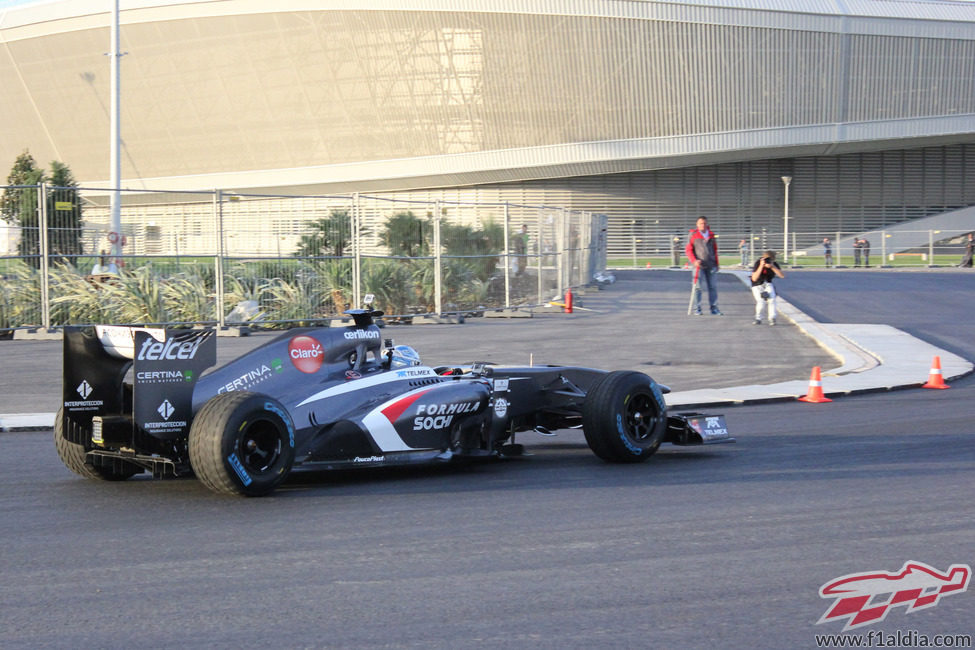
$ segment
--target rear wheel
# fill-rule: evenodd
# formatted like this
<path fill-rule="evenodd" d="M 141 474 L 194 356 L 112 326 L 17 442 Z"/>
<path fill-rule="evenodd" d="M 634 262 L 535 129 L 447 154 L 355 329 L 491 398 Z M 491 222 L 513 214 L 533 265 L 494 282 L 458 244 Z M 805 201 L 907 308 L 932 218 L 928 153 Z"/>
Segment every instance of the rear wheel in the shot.
<path fill-rule="evenodd" d="M 59 410 L 56 417 L 54 428 L 54 442 L 59 457 L 66 467 L 73 472 L 85 478 L 112 481 L 120 481 L 125 480 L 142 471 L 142 469 L 125 462 L 115 462 L 108 466 L 93 466 L 87 459 L 87 451 L 84 445 L 67 441 L 64 436 L 64 423 L 63 412 Z"/>
<path fill-rule="evenodd" d="M 274 399 L 250 392 L 232 392 L 219 395 L 207 402 L 194 418 L 189 435 L 189 453 L 191 465 L 197 477 L 209 488 L 220 493 L 253 496 L 260 496 L 271 492 L 289 473 L 294 460 L 294 427 L 290 417 L 281 404 Z"/>
<path fill-rule="evenodd" d="M 665 435 L 667 426 L 666 407 L 660 390 L 650 377 L 642 373 L 631 371 L 614 371 L 597 380 L 590 389 L 583 407 L 583 429 L 589 447 L 598 457 L 611 462 L 639 462 L 645 460 L 657 450 Z"/>

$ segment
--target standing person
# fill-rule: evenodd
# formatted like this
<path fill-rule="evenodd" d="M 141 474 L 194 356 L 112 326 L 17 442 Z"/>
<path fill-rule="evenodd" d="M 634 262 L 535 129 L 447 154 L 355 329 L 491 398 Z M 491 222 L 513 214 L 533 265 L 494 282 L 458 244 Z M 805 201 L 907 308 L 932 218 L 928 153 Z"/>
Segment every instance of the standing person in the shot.
<path fill-rule="evenodd" d="M 672 268 L 680 268 L 681 244 L 681 238 L 679 234 L 678 234 L 673 237 L 672 244 Z"/>
<path fill-rule="evenodd" d="M 829 237 L 823 239 L 823 243 L 825 264 L 825 268 L 829 268 L 833 265 L 832 251 L 832 247 Z"/>
<path fill-rule="evenodd" d="M 748 245 L 746 239 L 742 238 L 739 243 L 740 261 L 740 265 L 742 268 L 746 268 L 748 263 Z"/>
<path fill-rule="evenodd" d="M 753 296 L 756 302 L 754 325 L 760 325 L 763 308 L 767 303 L 768 315 L 768 325 L 775 326 L 777 313 L 776 302 L 776 294 L 773 282 L 774 277 L 784 278 L 786 276 L 775 260 L 777 254 L 769 249 L 763 256 L 754 263 L 751 275 L 751 285 Z"/>
<path fill-rule="evenodd" d="M 567 254 L 568 270 L 571 285 L 572 280 L 571 279 L 576 277 L 574 273 L 576 261 L 576 254 L 579 248 L 580 239 L 578 227 L 574 224 L 570 227 Z"/>
<path fill-rule="evenodd" d="M 527 261 L 527 256 L 528 230 L 527 225 L 523 224 L 519 232 L 513 236 L 513 247 L 515 258 L 514 262 L 515 266 L 516 276 L 521 276 L 526 267 Z"/>
<path fill-rule="evenodd" d="M 870 241 L 864 238 L 860 238 L 860 244 L 861 246 L 864 265 L 865 267 L 869 267 L 870 247 Z"/>
<path fill-rule="evenodd" d="M 973 233 L 968 233 L 965 252 L 959 266 L 966 268 L 973 268 L 973 248 L 975 248 L 975 241 L 973 241 Z"/>
<path fill-rule="evenodd" d="M 696 228 L 689 232 L 685 253 L 689 259 L 692 266 L 697 287 L 694 294 L 695 315 L 702 315 L 701 304 L 702 284 L 707 286 L 710 314 L 715 315 L 723 315 L 718 307 L 717 298 L 716 276 L 719 269 L 719 265 L 716 236 L 709 228 L 707 218 L 701 215 L 696 222 Z"/>
<path fill-rule="evenodd" d="M 855 238 L 853 244 L 854 268 L 859 267 L 861 260 L 861 241 L 859 238 Z"/>

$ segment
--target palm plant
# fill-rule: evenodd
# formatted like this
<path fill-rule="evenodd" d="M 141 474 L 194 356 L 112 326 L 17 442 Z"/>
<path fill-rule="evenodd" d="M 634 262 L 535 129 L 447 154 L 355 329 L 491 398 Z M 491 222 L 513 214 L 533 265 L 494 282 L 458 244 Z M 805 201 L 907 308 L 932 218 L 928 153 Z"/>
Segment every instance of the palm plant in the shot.
<path fill-rule="evenodd" d="M 329 256 L 342 257 L 351 240 L 352 230 L 351 218 L 348 210 L 340 209 L 333 209 L 328 216 L 309 223 L 312 230 L 311 234 L 303 235 L 294 254 L 295 257 L 312 257 Z"/>
<path fill-rule="evenodd" d="M 402 315 L 409 312 L 408 306 L 414 303 L 417 295 L 413 275 L 413 265 L 418 263 L 407 260 L 371 259 L 364 261 L 362 275 L 363 284 L 366 292 L 375 295 L 374 306 L 390 315 Z"/>
<path fill-rule="evenodd" d="M 473 307 L 483 303 L 482 296 L 486 296 L 487 283 L 479 278 L 475 268 L 468 259 L 447 259 L 442 265 L 442 287 L 444 303 L 451 305 L 455 308 Z"/>
<path fill-rule="evenodd" d="M 266 276 L 257 274 L 252 266 L 241 264 L 236 264 L 224 276 L 224 298 L 226 304 L 236 304 L 240 302 L 252 300 L 260 303 L 270 283 Z"/>
<path fill-rule="evenodd" d="M 25 325 L 39 325 L 41 321 L 41 315 L 38 306 L 38 297 L 40 290 L 40 274 L 26 264 L 18 261 L 13 263 L 4 280 L 0 280 L 0 328 L 13 328 Z"/>
<path fill-rule="evenodd" d="M 50 268 L 51 306 L 51 323 L 60 325 L 94 323 L 107 323 L 114 322 L 117 304 L 114 299 L 109 300 L 106 294 L 104 282 L 94 281 L 75 267 L 70 265 L 55 265 Z"/>
<path fill-rule="evenodd" d="M 411 212 L 407 211 L 395 214 L 388 219 L 380 238 L 382 242 L 390 251 L 394 255 L 409 257 L 424 257 L 429 255 L 433 236 L 433 224 L 431 219 L 421 219 Z"/>
<path fill-rule="evenodd" d="M 116 322 L 136 324 L 165 323 L 173 320 L 171 312 L 166 303 L 165 297 L 164 284 L 150 266 L 143 266 L 131 271 L 122 272 L 115 278 L 102 284 L 101 292 L 105 299 L 112 302 L 116 310 Z"/>
<path fill-rule="evenodd" d="M 444 223 L 441 224 L 441 240 L 443 244 L 445 256 L 463 257 L 466 263 L 481 280 L 486 280 L 496 273 L 498 262 L 498 257 L 503 249 L 504 239 L 504 233 L 503 226 L 492 221 L 487 221 L 482 229 L 478 230 L 470 226 Z"/>
<path fill-rule="evenodd" d="M 162 285 L 162 291 L 163 301 L 171 318 L 178 322 L 187 323 L 196 323 L 211 322 L 216 320 L 214 295 L 200 277 L 192 274 L 180 273 L 165 279 L 157 279 Z"/>
<path fill-rule="evenodd" d="M 299 278 L 292 282 L 276 278 L 270 280 L 265 292 L 263 304 L 269 308 L 271 320 L 286 321 L 307 321 L 321 318 L 324 314 L 325 297 L 321 285 L 310 278 Z"/>
<path fill-rule="evenodd" d="M 353 289 L 353 260 L 347 259 L 328 259 L 326 260 L 317 260 L 310 266 L 315 269 L 319 282 L 323 284 L 323 289 L 328 291 L 331 308 L 335 313 L 342 313 L 351 304 Z"/>
<path fill-rule="evenodd" d="M 422 304 L 424 311 L 429 312 L 435 311 L 436 267 L 434 260 L 418 260 L 410 269 L 412 283 L 416 297 L 416 301 Z"/>

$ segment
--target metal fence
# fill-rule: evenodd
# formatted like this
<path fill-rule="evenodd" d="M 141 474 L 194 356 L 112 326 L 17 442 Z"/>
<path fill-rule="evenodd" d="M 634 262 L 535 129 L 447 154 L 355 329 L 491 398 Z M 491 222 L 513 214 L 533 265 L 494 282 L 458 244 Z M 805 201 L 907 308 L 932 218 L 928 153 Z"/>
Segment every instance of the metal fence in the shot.
<path fill-rule="evenodd" d="M 3 220 L 0 224 L 0 329 L 98 323 L 215 324 L 222 326 L 258 322 L 276 324 L 317 321 L 335 317 L 373 294 L 374 306 L 396 320 L 423 314 L 446 315 L 541 304 L 562 296 L 567 288 L 587 284 L 605 265 L 606 217 L 592 213 L 547 206 L 402 200 L 370 195 L 301 196 L 263 195 L 221 191 L 203 192 L 122 191 L 120 232 L 111 229 L 110 195 L 104 190 L 39 186 L 3 186 Z"/>
<path fill-rule="evenodd" d="M 786 237 L 783 232 L 764 231 L 757 233 L 720 232 L 717 238 L 720 263 L 725 267 L 740 266 L 749 268 L 767 250 L 775 250 L 779 262 L 794 267 L 823 268 L 849 268 L 856 267 L 889 268 L 915 267 L 919 268 L 957 266 L 965 254 L 968 233 L 975 231 L 975 222 L 970 229 L 930 230 L 914 230 L 899 228 L 866 232 L 792 232 Z M 683 267 L 689 263 L 684 252 L 687 241 L 687 234 L 631 237 L 629 251 L 618 246 L 609 252 L 608 264 L 609 268 L 640 268 Z M 828 239 L 831 254 L 828 259 L 824 244 Z"/>

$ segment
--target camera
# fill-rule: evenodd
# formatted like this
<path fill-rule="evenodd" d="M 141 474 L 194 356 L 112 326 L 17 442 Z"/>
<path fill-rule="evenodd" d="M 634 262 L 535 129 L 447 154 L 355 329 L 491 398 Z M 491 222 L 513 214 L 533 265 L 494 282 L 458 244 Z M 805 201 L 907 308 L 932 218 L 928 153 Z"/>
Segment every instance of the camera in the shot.
<path fill-rule="evenodd" d="M 770 297 L 770 293 L 766 290 L 760 293 L 761 298 L 764 300 L 768 300 Z"/>

